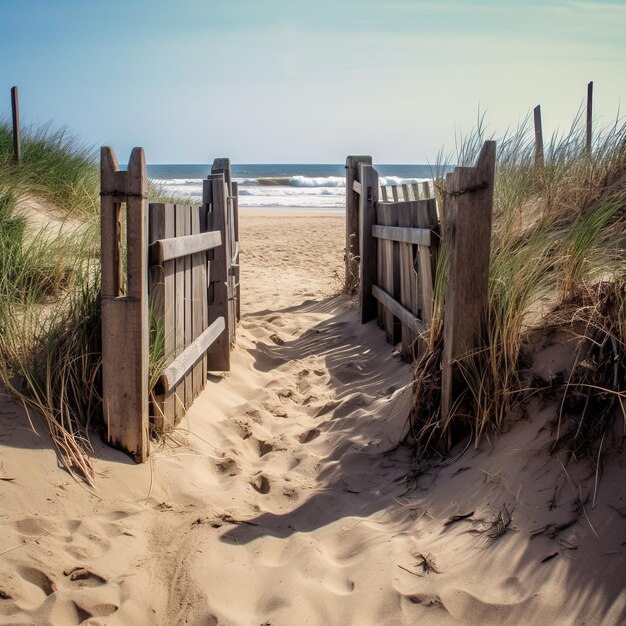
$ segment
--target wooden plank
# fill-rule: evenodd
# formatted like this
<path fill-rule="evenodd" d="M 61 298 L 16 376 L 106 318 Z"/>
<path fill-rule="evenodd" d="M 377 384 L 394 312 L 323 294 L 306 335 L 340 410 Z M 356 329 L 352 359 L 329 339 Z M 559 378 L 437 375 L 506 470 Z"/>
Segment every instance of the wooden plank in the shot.
<path fill-rule="evenodd" d="M 382 267 L 378 267 L 378 278 L 377 283 L 394 298 L 400 298 L 399 245 L 391 240 L 378 239 L 377 246 L 382 249 Z M 401 331 L 400 322 L 389 309 L 385 309 L 382 319 L 388 342 L 394 345 L 400 340 Z M 398 215 L 394 205 L 379 203 L 376 211 L 377 221 L 381 226 L 394 227 L 398 222 Z"/>
<path fill-rule="evenodd" d="M 534 120 L 535 142 L 535 173 L 539 176 L 543 174 L 544 162 L 544 153 L 541 114 L 541 108 L 538 104 L 534 109 Z"/>
<path fill-rule="evenodd" d="M 228 216 L 227 230 L 229 239 L 227 250 L 228 272 L 228 288 L 229 310 L 229 318 L 230 322 L 229 327 L 230 347 L 233 348 L 236 340 L 236 290 L 235 269 L 233 259 L 236 244 L 234 224 L 233 199 L 231 195 L 227 202 Z"/>
<path fill-rule="evenodd" d="M 387 187 L 384 185 L 380 187 L 380 188 L 382 200 L 383 202 L 387 202 L 388 200 L 388 196 Z"/>
<path fill-rule="evenodd" d="M 192 270 L 191 257 L 187 256 L 182 258 L 184 265 L 184 346 L 185 348 L 192 343 L 192 303 L 193 299 L 192 286 Z M 192 372 L 188 372 L 185 377 L 184 386 L 184 406 L 186 410 L 191 406 L 193 399 L 193 379 Z M 183 206 L 182 209 L 184 217 L 184 229 L 183 235 L 187 235 L 191 234 L 191 214 L 189 206 Z"/>
<path fill-rule="evenodd" d="M 226 330 L 213 344 L 207 352 L 207 371 L 230 371 L 230 344 L 228 326 L 231 322 L 228 317 L 228 269 L 225 245 L 212 250 L 213 257 L 210 264 L 210 297 L 208 311 L 208 321 L 210 325 L 220 317 L 224 317 Z M 227 242 L 226 233 L 226 186 L 223 173 L 218 174 L 212 174 L 204 181 L 203 194 L 203 201 L 209 208 L 207 214 L 207 227 L 211 230 L 219 230 L 222 234 L 222 240 Z"/>
<path fill-rule="evenodd" d="M 415 302 L 415 288 L 416 277 L 414 267 L 414 243 L 421 243 L 421 241 L 415 241 L 411 240 L 407 237 L 404 242 L 399 244 L 399 248 L 400 264 L 399 268 L 400 276 L 400 303 L 412 313 L 416 316 L 417 310 L 414 306 Z M 403 323 L 401 330 L 401 340 L 402 344 L 401 355 L 406 361 L 412 361 L 411 357 L 412 347 L 415 340 L 415 333 L 410 327 Z M 412 223 L 411 216 L 411 205 L 403 204 L 398 207 L 398 224 L 402 227 L 410 227 Z M 424 229 L 420 229 L 416 232 L 426 232 L 430 242 L 430 231 Z M 407 230 L 414 232 L 411 228 L 401 228 L 401 230 Z"/>
<path fill-rule="evenodd" d="M 586 150 L 588 155 L 591 155 L 592 149 L 592 132 L 593 114 L 592 110 L 593 104 L 593 81 L 589 81 L 587 88 L 587 97 L 586 120 Z"/>
<path fill-rule="evenodd" d="M 424 181 L 422 184 L 423 194 L 423 199 L 427 199 L 431 198 L 430 186 L 428 181 Z"/>
<path fill-rule="evenodd" d="M 359 180 L 359 163 L 372 164 L 372 158 L 368 156 L 348 156 L 346 160 L 346 228 L 345 251 L 345 272 L 344 287 L 347 293 L 352 293 L 358 288 L 360 249 L 360 238 L 359 217 L 360 195 L 354 191 L 354 182 Z"/>
<path fill-rule="evenodd" d="M 376 241 L 372 234 L 372 228 L 375 222 L 379 187 L 378 174 L 372 166 L 361 163 L 359 167 L 359 176 L 362 184 L 363 192 L 359 197 L 360 201 L 359 219 L 361 255 L 360 268 L 360 288 L 361 322 L 365 323 L 377 317 L 377 304 L 372 294 L 372 287 L 377 274 L 377 250 Z"/>
<path fill-rule="evenodd" d="M 161 375 L 159 381 L 159 385 L 165 393 L 169 392 L 179 384 L 189 373 L 191 369 L 196 367 L 208 349 L 224 334 L 225 328 L 225 322 L 223 316 L 217 319 L 206 329 L 175 359 L 168 366 Z"/>
<path fill-rule="evenodd" d="M 375 285 L 373 287 L 373 297 L 393 313 L 393 315 L 400 319 L 402 323 L 406 325 L 416 333 L 420 333 L 426 330 L 427 326 L 420 320 L 382 289 Z"/>
<path fill-rule="evenodd" d="M 158 240 L 151 243 L 150 256 L 151 264 L 160 264 L 165 261 L 179 258 L 187 255 L 191 255 L 209 250 L 222 245 L 221 235 L 218 231 L 214 231 L 178 237 Z"/>
<path fill-rule="evenodd" d="M 431 237 L 431 233 L 430 229 L 422 228 L 400 227 L 396 227 L 380 225 L 374 225 L 372 231 L 372 235 L 377 238 L 398 242 L 402 242 L 426 246 L 430 246 Z M 404 205 L 397 205 L 400 207 Z"/>
<path fill-rule="evenodd" d="M 433 300 L 433 280 L 431 259 L 429 248 L 419 244 L 417 248 L 418 256 L 418 277 L 421 297 L 420 304 L 421 317 L 424 322 L 428 323 L 432 320 Z M 421 227 L 430 227 L 432 220 L 432 214 L 433 202 L 430 200 L 421 200 L 417 205 L 417 224 Z"/>
<path fill-rule="evenodd" d="M 420 198 L 419 185 L 418 183 L 412 183 L 411 186 L 413 191 L 414 199 L 415 200 L 419 200 Z"/>
<path fill-rule="evenodd" d="M 456 363 L 459 358 L 480 346 L 482 342 L 481 335 L 487 306 L 491 232 L 496 145 L 494 141 L 485 141 L 475 168 L 457 168 L 446 180 L 447 195 L 444 246 L 447 252 L 447 277 L 444 296 L 444 319 L 442 369 L 442 419 L 450 418 L 456 396 L 462 383 Z"/>
<path fill-rule="evenodd" d="M 353 182 L 353 188 L 354 192 L 360 195 L 362 191 L 361 183 L 359 181 L 355 180 Z"/>
<path fill-rule="evenodd" d="M 164 306 L 164 352 L 168 362 L 174 357 L 176 349 L 176 301 L 175 278 L 175 260 L 162 263 L 162 271 Z M 163 402 L 163 409 L 165 420 L 164 427 L 170 429 L 175 423 L 176 398 L 173 391 L 166 393 Z M 173 237 L 175 232 L 175 208 L 173 204 L 166 204 L 165 209 L 165 223 L 164 234 L 165 238 Z"/>
<path fill-rule="evenodd" d="M 240 272 L 239 247 L 239 222 L 238 199 L 238 182 L 232 182 L 233 207 L 233 211 L 235 234 L 235 239 L 237 247 L 237 264 L 235 270 L 236 292 L 236 321 L 239 322 L 241 317 L 241 295 Z"/>
<path fill-rule="evenodd" d="M 152 332 L 160 331 L 153 341 L 164 331 L 164 284 L 161 274 L 162 266 L 152 264 L 149 269 L 149 308 L 152 317 L 151 328 Z M 148 208 L 148 242 L 149 248 L 157 240 L 165 237 L 165 203 L 149 203 Z M 156 432 L 163 432 L 165 421 L 164 396 L 151 393 L 150 402 L 150 415 L 153 427 Z"/>
<path fill-rule="evenodd" d="M 398 187 L 397 185 L 393 185 L 392 184 L 391 189 L 393 200 L 395 202 L 399 202 Z"/>
<path fill-rule="evenodd" d="M 200 278 L 202 289 L 201 305 L 202 313 L 202 332 L 207 329 L 209 325 L 208 316 L 208 277 L 209 263 L 208 258 L 211 252 L 209 251 L 202 255 L 203 263 L 200 272 Z M 204 204 L 199 207 L 200 232 L 204 232 L 208 230 L 207 213 L 207 208 Z M 200 361 L 200 365 L 203 379 L 203 386 L 206 386 L 207 366 L 207 356 L 205 350 Z"/>
<path fill-rule="evenodd" d="M 19 163 L 21 159 L 21 135 L 19 109 L 19 95 L 17 86 L 12 86 L 11 91 L 12 117 L 13 152 L 15 163 Z"/>
<path fill-rule="evenodd" d="M 206 329 L 206 322 L 203 318 L 203 301 L 207 299 L 206 280 L 205 276 L 203 281 L 202 268 L 206 266 L 206 251 L 199 251 L 191 256 L 191 271 L 192 285 L 191 290 L 192 341 L 197 340 Z M 206 371 L 202 366 L 201 354 L 193 368 L 192 379 L 192 399 L 196 398 L 205 386 L 206 378 Z M 190 207 L 192 236 L 203 236 L 200 232 L 200 206 Z M 218 237 L 221 242 L 221 233 L 217 232 Z"/>
<path fill-rule="evenodd" d="M 175 345 L 174 356 L 176 357 L 185 349 L 185 257 L 180 257 L 174 261 L 175 265 Z M 185 413 L 185 388 L 183 383 L 174 389 L 175 397 L 175 424 L 179 423 Z M 186 235 L 186 229 L 184 209 L 184 205 L 175 205 L 175 236 L 182 236 Z"/>
<path fill-rule="evenodd" d="M 403 198 L 404 201 L 410 201 L 411 199 L 408 184 L 402 184 Z"/>
<path fill-rule="evenodd" d="M 147 211 L 146 192 L 147 182 L 145 158 L 142 148 L 133 149 L 126 172 L 121 172 L 111 148 L 103 147 L 101 151 L 101 230 L 102 252 L 101 257 L 102 281 L 101 286 L 102 308 L 102 363 L 103 407 L 107 442 L 127 452 L 138 462 L 146 461 L 149 452 L 148 443 L 148 369 L 149 335 L 147 275 Z M 122 233 L 120 222 L 121 202 L 126 202 L 127 209 L 126 256 L 127 295 L 122 295 L 123 280 L 120 248 Z"/>

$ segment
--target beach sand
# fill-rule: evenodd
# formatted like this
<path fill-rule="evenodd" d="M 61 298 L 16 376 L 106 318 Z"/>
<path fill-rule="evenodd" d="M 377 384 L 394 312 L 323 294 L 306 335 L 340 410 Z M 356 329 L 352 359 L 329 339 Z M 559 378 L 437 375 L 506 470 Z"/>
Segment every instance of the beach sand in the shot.
<path fill-rule="evenodd" d="M 357 304 L 340 293 L 343 264 L 344 222 L 340 213 L 243 211 L 240 218 L 242 317 L 230 374 L 213 377 L 178 430 L 156 443 L 148 464 L 140 466 L 94 439 L 97 489 L 92 492 L 59 467 L 45 427 L 32 415 L 38 434 L 31 432 L 25 412 L 2 395 L 0 414 L 0 624 L 264 625 L 527 624 L 618 624 L 626 619 L 626 509 L 624 452 L 609 453 L 593 504 L 595 475 L 586 462 L 564 466 L 546 451 L 555 405 L 531 401 L 526 418 L 512 425 L 507 433 L 483 442 L 481 449 L 458 450 L 437 467 L 418 470 L 407 447 L 398 445 L 405 426 L 412 374 L 374 323 L 360 325 Z M 567 361 L 567 348 L 546 343 L 535 354 L 536 367 L 556 371 Z"/>

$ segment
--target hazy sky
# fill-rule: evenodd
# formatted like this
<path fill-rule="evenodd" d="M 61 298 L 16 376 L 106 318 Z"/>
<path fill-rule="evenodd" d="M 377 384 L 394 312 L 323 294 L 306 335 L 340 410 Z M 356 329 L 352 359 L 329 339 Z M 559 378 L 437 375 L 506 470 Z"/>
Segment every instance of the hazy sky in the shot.
<path fill-rule="evenodd" d="M 123 163 L 132 145 L 144 146 L 149 162 L 208 162 L 217 156 L 228 156 L 235 162 L 343 162 L 347 154 L 371 154 L 378 163 L 433 162 L 441 146 L 452 149 L 456 132 L 473 128 L 479 108 L 485 110 L 490 129 L 498 133 L 522 119 L 535 104 L 542 104 L 544 132 L 567 127 L 584 99 L 588 80 L 594 80 L 595 110 L 599 123 L 610 123 L 626 100 L 626 0 L 601 2 L 565 0 L 521 1 L 301 0 L 0 0 L 0 114 L 10 114 L 10 86 L 19 84 L 23 119 L 28 123 L 52 122 L 69 127 L 91 144 L 112 144 Z"/>

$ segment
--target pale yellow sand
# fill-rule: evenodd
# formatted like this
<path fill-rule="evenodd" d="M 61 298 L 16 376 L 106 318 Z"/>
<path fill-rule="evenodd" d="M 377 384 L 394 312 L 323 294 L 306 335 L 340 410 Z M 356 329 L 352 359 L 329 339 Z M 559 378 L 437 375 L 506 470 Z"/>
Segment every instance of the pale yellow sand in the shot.
<path fill-rule="evenodd" d="M 57 466 L 48 435 L 29 432 L 24 414 L 5 398 L 0 405 L 0 477 L 16 479 L 0 482 L 0 599 L 0 624 L 231 624 L 235 625 L 528 624 L 618 624 L 625 618 L 626 539 L 623 453 L 613 452 L 599 484 L 595 508 L 591 504 L 593 477 L 588 465 L 568 466 L 566 475 L 558 459 L 547 456 L 545 420 L 554 414 L 554 407 L 531 406 L 531 419 L 517 424 L 505 436 L 436 469 L 420 473 L 411 462 L 409 449 L 396 446 L 404 426 L 411 374 L 373 323 L 361 327 L 355 305 L 339 293 L 345 224 L 341 215 L 250 212 L 241 216 L 243 315 L 231 374 L 213 378 L 179 430 L 155 449 L 150 462 L 142 467 L 96 442 L 97 491 L 92 494 Z M 513 518 L 507 532 L 496 540 L 478 533 L 506 504 Z M 539 355 L 537 367 L 559 370 L 564 355 L 550 346 Z M 578 522 L 558 534 L 550 531 L 531 539 L 530 532 L 550 524 L 556 525 L 578 518 Z M 470 519 L 444 526 L 450 515 L 472 513 Z M 431 560 L 437 571 L 424 572 L 422 555 Z M 576 504 L 582 493 L 585 511 Z"/>

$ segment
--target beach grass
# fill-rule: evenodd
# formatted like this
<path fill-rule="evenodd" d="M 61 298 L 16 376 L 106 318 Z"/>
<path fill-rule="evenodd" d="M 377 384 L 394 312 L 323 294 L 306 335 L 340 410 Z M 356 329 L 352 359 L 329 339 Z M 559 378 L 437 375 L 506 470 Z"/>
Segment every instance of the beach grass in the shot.
<path fill-rule="evenodd" d="M 7 390 L 32 413 L 41 416 L 48 427 L 63 465 L 90 484 L 94 484 L 90 437 L 94 430 L 102 429 L 100 303 L 99 170 L 96 159 L 97 153 L 63 130 L 56 130 L 49 126 L 24 131 L 22 139 L 23 158 L 20 164 L 13 163 L 10 127 L 4 122 L 0 127 L 0 379 Z M 151 317 L 150 381 L 155 383 L 163 363 L 162 334 L 156 321 Z M 183 198 L 173 197 L 157 184 L 150 182 L 149 195 L 152 201 L 180 202 Z M 34 223 L 27 208 L 34 203 L 45 219 Z"/>
<path fill-rule="evenodd" d="M 573 411 L 566 421 L 575 431 L 588 430 L 591 436 L 580 438 L 579 453 L 590 448 L 612 424 L 613 409 L 623 405 L 625 356 L 624 311 L 626 263 L 626 125 L 619 121 L 597 134 L 591 155 L 585 149 L 585 132 L 576 119 L 566 134 L 553 136 L 545 149 L 545 166 L 539 169 L 534 162 L 535 149 L 533 132 L 526 123 L 498 141 L 488 302 L 483 333 L 483 348 L 459 357 L 457 364 L 464 383 L 465 394 L 459 398 L 451 415 L 441 416 L 438 409 L 441 385 L 440 362 L 443 286 L 442 276 L 445 272 L 445 249 L 441 255 L 435 283 L 435 319 L 429 331 L 429 350 L 415 366 L 414 400 L 409 432 L 419 454 L 444 451 L 469 435 L 477 446 L 484 437 L 501 431 L 525 398 L 541 389 L 547 382 L 534 379 L 525 358 L 525 350 L 537 328 L 563 329 L 577 336 L 578 351 L 590 355 L 599 340 L 605 348 L 602 358 L 612 358 L 610 372 L 596 367 L 596 377 L 582 376 L 581 368 L 575 369 L 569 382 L 558 389 L 562 395 L 589 397 L 589 388 L 581 392 L 580 385 L 594 385 L 598 397 L 604 393 L 609 412 L 599 409 L 604 427 L 595 429 L 588 415 L 583 427 L 573 402 L 567 404 Z M 472 165 L 487 135 L 481 122 L 476 132 L 458 143 L 455 161 L 461 165 Z M 562 442 L 569 436 L 565 428 L 556 428 L 555 443 Z M 596 366 L 598 355 L 587 364 L 587 370 Z"/>

